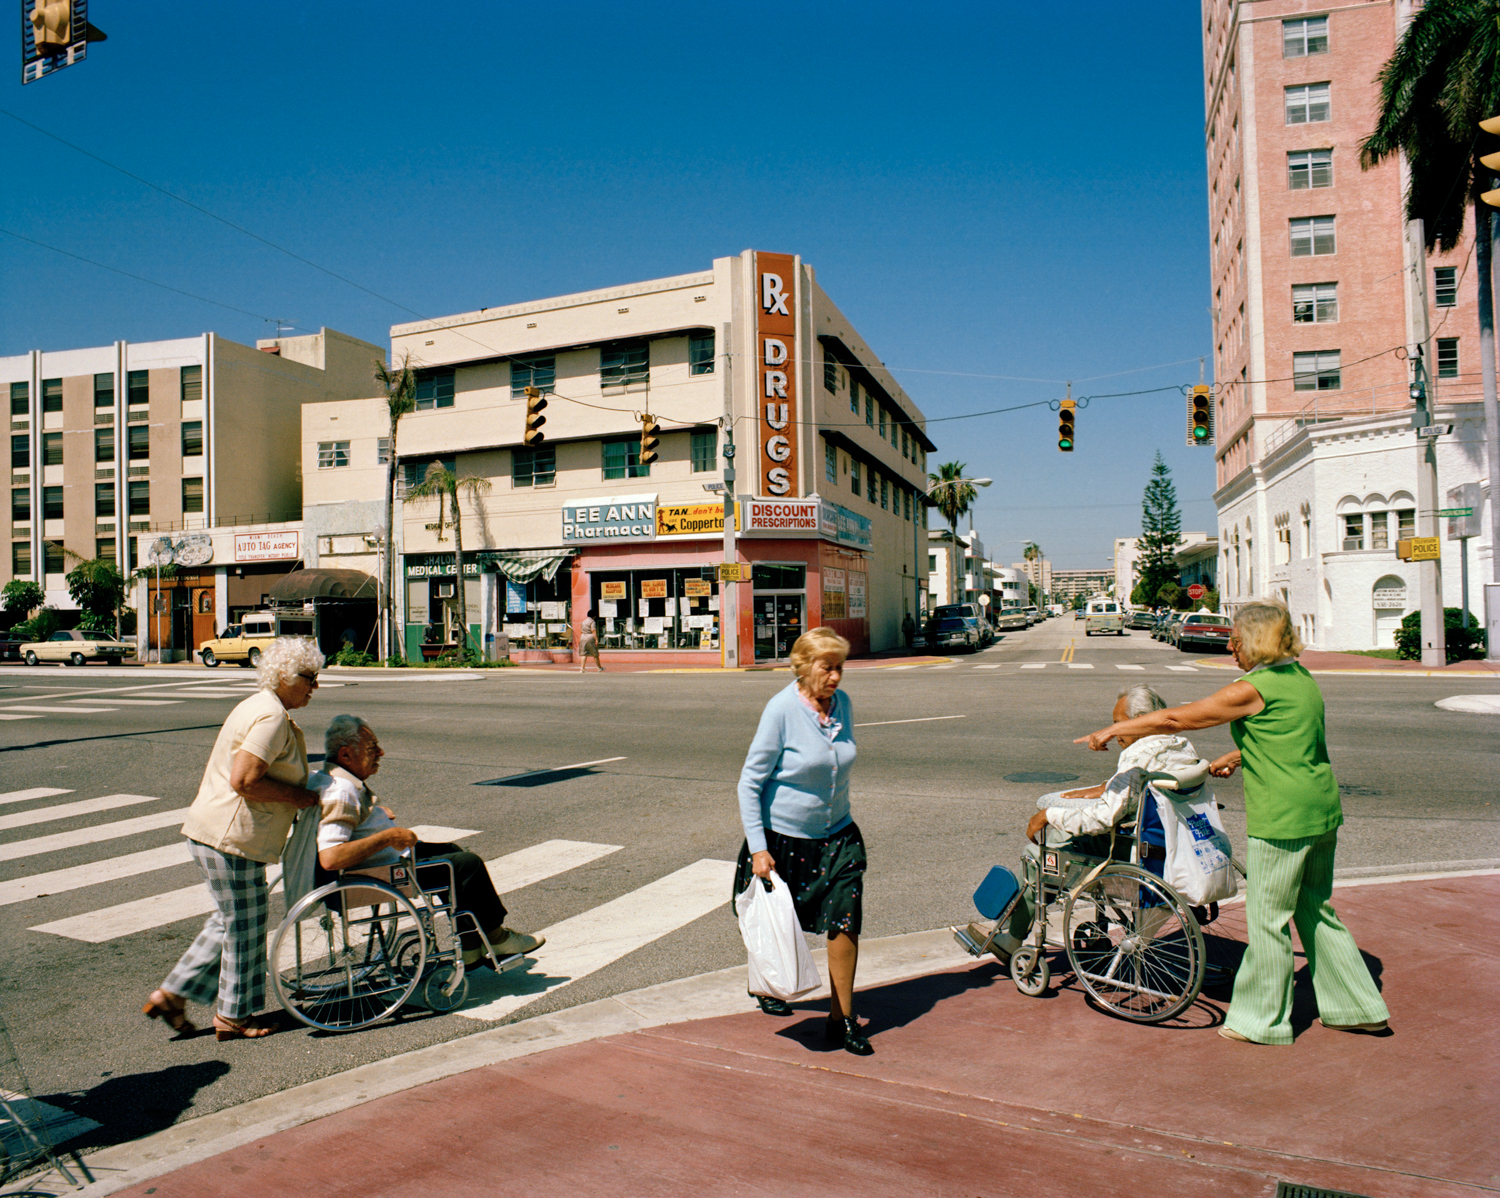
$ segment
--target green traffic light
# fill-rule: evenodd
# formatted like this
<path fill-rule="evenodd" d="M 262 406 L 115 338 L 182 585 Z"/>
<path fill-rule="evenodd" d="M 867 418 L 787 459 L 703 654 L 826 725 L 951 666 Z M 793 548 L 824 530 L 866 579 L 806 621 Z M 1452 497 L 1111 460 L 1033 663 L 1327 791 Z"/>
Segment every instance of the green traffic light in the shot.
<path fill-rule="evenodd" d="M 1193 430 L 1194 440 L 1202 441 L 1207 439 L 1208 431 L 1204 426 L 1196 426 Z"/>
<path fill-rule="evenodd" d="M 1058 443 L 1059 449 L 1065 451 L 1071 451 L 1073 448 L 1073 443 L 1071 439 L 1067 438 L 1061 438 Z"/>

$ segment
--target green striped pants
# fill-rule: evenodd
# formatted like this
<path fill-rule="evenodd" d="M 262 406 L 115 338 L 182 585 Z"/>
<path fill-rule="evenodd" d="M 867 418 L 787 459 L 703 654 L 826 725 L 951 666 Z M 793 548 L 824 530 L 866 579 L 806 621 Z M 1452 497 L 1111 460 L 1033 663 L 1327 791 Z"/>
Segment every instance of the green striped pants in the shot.
<path fill-rule="evenodd" d="M 1247 911 L 1248 949 L 1236 977 L 1226 1026 L 1258 1043 L 1289 1044 L 1294 1040 L 1291 1024 L 1294 960 L 1289 923 L 1295 923 L 1312 978 L 1319 1014 L 1325 1023 L 1340 1025 L 1377 1022 L 1388 1018 L 1388 1012 L 1352 936 L 1335 915 L 1331 899 L 1337 828 L 1317 836 L 1283 840 L 1249 838 Z"/>

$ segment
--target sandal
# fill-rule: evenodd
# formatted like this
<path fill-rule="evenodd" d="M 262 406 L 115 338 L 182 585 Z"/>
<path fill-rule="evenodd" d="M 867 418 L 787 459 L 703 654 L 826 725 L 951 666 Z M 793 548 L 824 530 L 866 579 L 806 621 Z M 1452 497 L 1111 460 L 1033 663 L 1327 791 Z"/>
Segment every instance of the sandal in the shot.
<path fill-rule="evenodd" d="M 275 1023 L 266 1021 L 266 1016 L 255 1016 L 242 1020 L 233 1020 L 216 1013 L 212 1019 L 217 1041 L 225 1041 L 243 1038 L 253 1039 L 266 1037 L 278 1030 Z"/>
<path fill-rule="evenodd" d="M 160 989 L 152 992 L 141 1011 L 151 1019 L 161 1018 L 174 1032 L 189 1034 L 196 1032 L 196 1027 L 185 1015 L 186 1000 Z"/>

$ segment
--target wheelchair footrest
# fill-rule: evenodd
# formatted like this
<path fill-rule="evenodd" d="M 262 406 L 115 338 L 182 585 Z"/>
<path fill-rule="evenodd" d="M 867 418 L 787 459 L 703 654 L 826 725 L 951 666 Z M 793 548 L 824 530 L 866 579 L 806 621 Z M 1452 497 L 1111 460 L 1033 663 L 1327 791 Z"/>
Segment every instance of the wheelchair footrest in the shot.
<path fill-rule="evenodd" d="M 513 954 L 493 962 L 493 968 L 496 973 L 503 973 L 524 964 L 527 959 L 525 954 Z"/>
<path fill-rule="evenodd" d="M 953 934 L 955 941 L 972 956 L 979 957 L 983 953 L 980 945 L 975 943 L 966 930 L 954 926 L 949 928 Z"/>

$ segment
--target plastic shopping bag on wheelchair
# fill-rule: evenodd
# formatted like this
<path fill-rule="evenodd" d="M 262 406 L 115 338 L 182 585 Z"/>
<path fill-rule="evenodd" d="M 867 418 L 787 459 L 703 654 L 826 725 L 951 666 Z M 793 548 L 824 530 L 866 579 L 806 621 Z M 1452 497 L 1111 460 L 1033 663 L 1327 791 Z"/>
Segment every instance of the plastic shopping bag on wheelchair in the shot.
<path fill-rule="evenodd" d="M 1218 813 L 1218 806 L 1210 789 L 1205 787 L 1192 794 L 1175 795 L 1152 786 L 1151 791 L 1155 798 L 1165 838 L 1165 859 L 1164 880 L 1190 904 L 1199 906 L 1228 899 L 1238 893 L 1232 846 Z"/>
<path fill-rule="evenodd" d="M 819 988 L 821 980 L 802 931 L 787 885 L 774 870 L 770 873 L 770 890 L 756 876 L 734 901 L 741 932 L 748 954 L 749 993 L 789 1001 L 797 999 Z"/>

